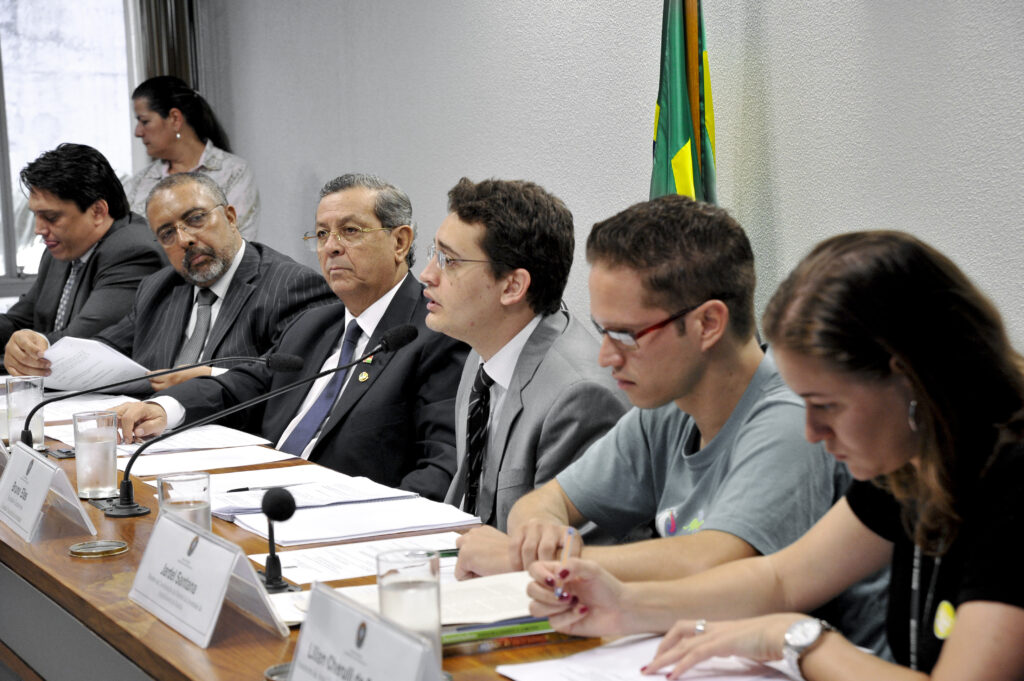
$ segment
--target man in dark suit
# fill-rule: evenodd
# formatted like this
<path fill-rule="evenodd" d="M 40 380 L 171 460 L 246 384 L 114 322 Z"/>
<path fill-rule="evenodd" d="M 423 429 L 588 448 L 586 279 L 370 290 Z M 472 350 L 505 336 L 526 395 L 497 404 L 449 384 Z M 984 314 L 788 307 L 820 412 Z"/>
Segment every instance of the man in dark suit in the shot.
<path fill-rule="evenodd" d="M 181 173 L 168 176 L 154 187 L 147 202 L 148 222 L 172 265 L 142 280 L 129 315 L 94 336 L 153 371 L 219 357 L 260 356 L 271 348 L 279 333 L 295 315 L 310 307 L 324 305 L 337 299 L 317 272 L 264 245 L 244 242 L 237 228 L 235 210 L 215 181 L 200 173 Z M 153 390 L 161 390 L 194 377 L 225 372 L 227 368 L 200 367 L 150 379 Z M 49 360 L 40 359 L 25 366 L 10 367 L 12 374 L 49 375 Z"/>
<path fill-rule="evenodd" d="M 421 275 L 428 301 L 427 326 L 468 343 L 473 349 L 463 370 L 456 402 L 456 441 L 459 467 L 445 500 L 479 516 L 483 522 L 505 531 L 508 512 L 519 497 L 550 480 L 612 426 L 627 409 L 628 402 L 596 360 L 599 343 L 560 303 L 574 256 L 573 217 L 563 202 L 532 182 L 489 180 L 477 183 L 464 178 L 448 193 L 450 213 L 439 227 L 428 264 Z"/>
<path fill-rule="evenodd" d="M 16 363 L 41 356 L 51 343 L 66 335 L 89 337 L 123 317 L 142 278 L 160 269 L 166 263 L 143 218 L 130 212 L 121 183 L 105 158 L 93 148 L 83 145 L 65 143 L 33 160 L 20 173 L 21 182 L 29 194 L 28 206 L 35 216 L 35 233 L 41 236 L 46 247 L 34 285 L 4 314 L 0 314 L 0 344 L 5 345 L 5 362 Z"/>
<path fill-rule="evenodd" d="M 220 376 L 199 378 L 158 393 L 150 402 L 119 406 L 124 437 L 130 439 L 159 433 L 168 425 L 192 421 L 291 382 L 343 364 L 374 348 L 387 330 L 408 323 L 418 328 L 418 338 L 394 352 L 379 352 L 350 370 L 316 380 L 308 390 L 296 390 L 272 399 L 247 413 L 246 423 L 284 450 L 351 475 L 362 475 L 391 486 L 411 490 L 431 499 L 442 500 L 455 469 L 454 398 L 467 347 L 425 327 L 426 306 L 421 287 L 409 272 L 414 234 L 410 201 L 403 191 L 370 175 L 346 175 L 329 182 L 321 191 L 314 232 L 304 237 L 316 250 L 324 278 L 342 303 L 305 311 L 286 329 L 272 351 L 300 355 L 307 360 L 301 373 L 275 374 L 263 366 L 237 367 Z"/>

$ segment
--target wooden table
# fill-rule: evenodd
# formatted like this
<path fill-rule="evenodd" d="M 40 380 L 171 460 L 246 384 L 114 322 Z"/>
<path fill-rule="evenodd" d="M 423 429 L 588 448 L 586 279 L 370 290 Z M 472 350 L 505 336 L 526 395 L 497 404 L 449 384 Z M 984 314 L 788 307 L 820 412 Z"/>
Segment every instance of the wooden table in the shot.
<path fill-rule="evenodd" d="M 122 539 L 130 545 L 127 554 L 99 559 L 75 559 L 68 554 L 69 545 L 92 538 L 53 511 L 46 514 L 37 540 L 30 545 L 0 523 L 0 661 L 28 680 L 96 679 L 105 681 L 153 678 L 163 680 L 261 680 L 265 668 L 291 660 L 298 633 L 296 628 L 283 640 L 226 604 L 209 649 L 196 646 L 127 598 L 157 515 L 156 489 L 135 479 L 136 501 L 154 510 L 147 516 L 125 519 L 108 518 L 90 505 L 85 505 L 101 539 Z M 444 667 L 458 681 L 472 681 L 502 678 L 493 670 L 496 665 L 558 657 L 598 645 L 598 639 L 498 651 L 484 655 L 445 658 Z M 266 552 L 265 540 L 216 518 L 212 521 L 214 532 L 239 545 L 247 554 Z M 59 462 L 75 485 L 74 459 Z M 286 465 L 316 465 L 298 461 Z"/>

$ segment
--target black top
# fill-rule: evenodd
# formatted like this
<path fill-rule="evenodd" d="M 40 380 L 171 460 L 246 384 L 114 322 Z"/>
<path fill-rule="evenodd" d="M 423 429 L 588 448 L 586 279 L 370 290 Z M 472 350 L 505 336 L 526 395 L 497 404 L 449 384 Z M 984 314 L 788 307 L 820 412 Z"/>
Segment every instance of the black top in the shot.
<path fill-rule="evenodd" d="M 951 628 L 942 624 L 943 612 L 969 601 L 996 601 L 1024 608 L 1024 581 L 1021 577 L 1020 533 L 1024 515 L 1024 497 L 1021 493 L 1024 477 L 1024 445 L 1017 444 L 1003 449 L 997 460 L 961 506 L 964 519 L 954 543 L 942 557 L 929 611 L 919 616 L 918 668 L 929 673 L 938 658 L 944 639 Z M 873 532 L 894 543 L 887 623 L 888 638 L 895 660 L 905 666 L 909 665 L 909 630 L 914 544 L 902 526 L 899 504 L 892 495 L 869 482 L 854 482 L 847 494 L 847 500 L 854 513 Z M 923 611 L 935 568 L 935 559 L 922 552 L 919 603 Z"/>

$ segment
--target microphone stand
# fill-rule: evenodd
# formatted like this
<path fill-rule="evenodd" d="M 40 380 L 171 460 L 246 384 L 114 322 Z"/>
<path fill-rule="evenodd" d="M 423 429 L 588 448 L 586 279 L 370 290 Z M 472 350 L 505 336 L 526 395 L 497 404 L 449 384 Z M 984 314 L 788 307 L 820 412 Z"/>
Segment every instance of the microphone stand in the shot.
<path fill-rule="evenodd" d="M 133 517 L 148 514 L 150 509 L 135 502 L 133 485 L 130 479 L 130 472 L 134 463 L 143 451 L 154 444 L 186 430 L 211 423 L 301 386 L 313 382 L 317 379 L 356 365 L 372 355 L 387 349 L 386 343 L 382 342 L 358 359 L 343 366 L 336 367 L 286 385 L 193 422 L 164 433 L 140 445 L 129 459 L 124 471 L 119 490 L 119 497 L 109 505 L 99 506 L 107 517 Z"/>
<path fill-rule="evenodd" d="M 34 446 L 30 425 L 32 417 L 47 404 L 90 393 L 98 392 L 148 379 L 205 366 L 211 366 L 222 363 L 241 361 L 268 363 L 269 359 L 262 357 L 253 357 L 235 356 L 208 360 L 206 361 L 177 367 L 147 374 L 141 377 L 137 377 L 116 382 L 96 388 L 76 391 L 45 399 L 36 404 L 27 414 L 20 437 L 21 441 L 30 447 Z"/>

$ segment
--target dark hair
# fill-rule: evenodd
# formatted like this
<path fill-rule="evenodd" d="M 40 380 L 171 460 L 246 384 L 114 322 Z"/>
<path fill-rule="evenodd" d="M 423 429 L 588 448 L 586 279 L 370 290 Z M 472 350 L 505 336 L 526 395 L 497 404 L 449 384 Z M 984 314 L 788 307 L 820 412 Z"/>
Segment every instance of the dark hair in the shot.
<path fill-rule="evenodd" d="M 534 183 L 493 179 L 475 183 L 464 177 L 448 193 L 448 209 L 465 222 L 481 224 L 485 229 L 481 246 L 490 261 L 492 271 L 496 279 L 519 267 L 530 272 L 531 283 L 525 296 L 534 313 L 549 314 L 558 311 L 571 268 L 575 243 L 572 214 L 562 201 Z"/>
<path fill-rule="evenodd" d="M 206 100 L 179 78 L 172 76 L 156 76 L 145 81 L 135 88 L 132 94 L 132 99 L 145 99 L 149 108 L 166 119 L 172 109 L 177 108 L 183 115 L 187 124 L 191 127 L 202 142 L 211 141 L 213 145 L 227 152 L 231 151 L 230 144 L 227 136 Z"/>
<path fill-rule="evenodd" d="M 169 175 L 161 179 L 151 190 L 147 196 L 145 205 L 148 213 L 148 207 L 154 195 L 160 191 L 184 184 L 199 184 L 207 191 L 210 197 L 218 204 L 229 205 L 228 199 L 219 184 L 203 172 L 189 171 Z"/>
<path fill-rule="evenodd" d="M 902 501 L 906 527 L 919 546 L 938 553 L 952 541 L 962 517 L 957 508 L 990 461 L 1004 425 L 1020 420 L 1015 415 L 1024 403 L 1024 386 L 1019 355 L 1012 349 L 999 313 L 992 304 L 947 257 L 907 233 L 885 231 L 844 234 L 829 239 L 816 246 L 775 292 L 764 315 L 765 332 L 772 345 L 822 360 L 837 370 L 867 381 L 890 378 L 894 364 L 912 385 L 919 449 L 919 468 L 909 464 L 877 481 Z"/>
<path fill-rule="evenodd" d="M 351 188 L 360 187 L 375 191 L 374 213 L 381 225 L 389 230 L 408 224 L 413 230 L 413 240 L 406 256 L 406 262 L 410 269 L 414 264 L 415 225 L 412 220 L 411 201 L 405 192 L 376 175 L 361 173 L 349 173 L 332 179 L 321 188 L 319 198 Z"/>
<path fill-rule="evenodd" d="M 106 200 L 109 215 L 116 220 L 127 216 L 130 209 L 123 187 L 115 172 L 102 154 L 90 146 L 71 143 L 63 143 L 53 150 L 45 152 L 20 171 L 21 184 L 28 190 L 48 191 L 64 201 L 73 201 L 83 213 L 99 199 Z"/>
<path fill-rule="evenodd" d="M 752 249 L 744 230 L 724 209 L 679 195 L 666 195 L 630 207 L 614 216 L 594 225 L 587 242 L 587 262 L 627 267 L 642 273 L 649 298 L 647 302 L 673 313 L 711 299 L 723 300 L 729 311 L 729 327 L 735 337 L 745 340 L 754 334 L 753 294 L 756 280 Z M 676 325 L 681 331 L 686 327 L 681 319 Z"/>

